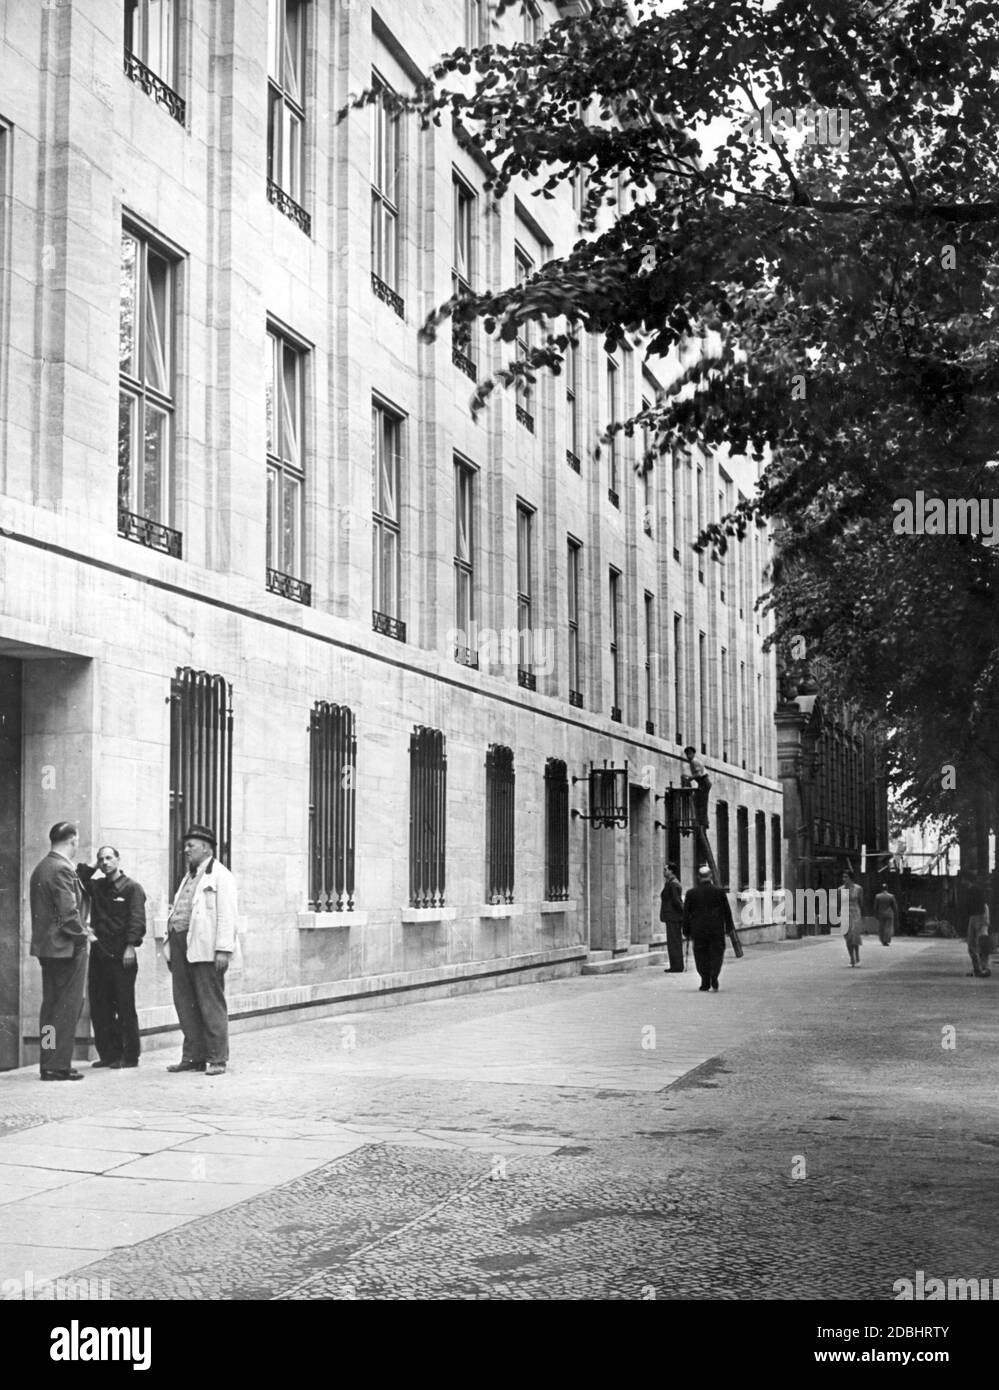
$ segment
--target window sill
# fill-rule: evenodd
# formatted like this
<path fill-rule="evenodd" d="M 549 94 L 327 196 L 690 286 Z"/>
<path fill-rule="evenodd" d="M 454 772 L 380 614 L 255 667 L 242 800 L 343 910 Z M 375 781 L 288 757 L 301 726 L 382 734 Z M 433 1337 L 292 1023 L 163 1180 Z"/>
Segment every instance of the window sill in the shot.
<path fill-rule="evenodd" d="M 540 911 L 542 915 L 559 914 L 577 911 L 577 900 L 543 900 L 540 905 Z"/>
<path fill-rule="evenodd" d="M 316 930 L 368 925 L 369 913 L 352 911 L 324 912 L 303 911 L 298 913 L 297 926 L 300 931 Z"/>
<path fill-rule="evenodd" d="M 417 908 L 409 906 L 401 908 L 401 920 L 403 924 L 425 923 L 456 920 L 457 912 L 454 907 Z"/>
<path fill-rule="evenodd" d="M 516 903 L 510 904 L 485 904 L 479 910 L 478 915 L 480 919 L 502 919 L 522 915 L 524 911 L 524 905 Z"/>

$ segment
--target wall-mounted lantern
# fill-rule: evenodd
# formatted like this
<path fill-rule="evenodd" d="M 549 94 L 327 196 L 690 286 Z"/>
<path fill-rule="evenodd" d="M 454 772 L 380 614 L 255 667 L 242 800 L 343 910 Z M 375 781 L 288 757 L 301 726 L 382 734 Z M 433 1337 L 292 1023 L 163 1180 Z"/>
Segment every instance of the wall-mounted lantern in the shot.
<path fill-rule="evenodd" d="M 573 818 L 588 819 L 595 828 L 628 828 L 629 817 L 627 760 L 622 768 L 608 766 L 606 758 L 601 769 L 592 764 L 588 776 L 590 814 L 572 810 Z M 573 777 L 573 784 L 584 779 Z"/>
<path fill-rule="evenodd" d="M 694 800 L 696 788 L 689 786 L 674 787 L 671 783 L 665 794 L 667 824 L 682 835 L 687 836 L 698 828 L 698 823 Z"/>

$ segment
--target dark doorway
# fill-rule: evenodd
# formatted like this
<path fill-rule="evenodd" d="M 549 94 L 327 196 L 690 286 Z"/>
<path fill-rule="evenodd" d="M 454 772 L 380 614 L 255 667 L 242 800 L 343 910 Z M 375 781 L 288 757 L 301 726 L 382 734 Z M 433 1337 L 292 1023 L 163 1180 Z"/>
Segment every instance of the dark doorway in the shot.
<path fill-rule="evenodd" d="M 16 659 L 0 657 L 0 1071 L 20 1066 L 20 971 L 21 861 L 22 663 Z"/>

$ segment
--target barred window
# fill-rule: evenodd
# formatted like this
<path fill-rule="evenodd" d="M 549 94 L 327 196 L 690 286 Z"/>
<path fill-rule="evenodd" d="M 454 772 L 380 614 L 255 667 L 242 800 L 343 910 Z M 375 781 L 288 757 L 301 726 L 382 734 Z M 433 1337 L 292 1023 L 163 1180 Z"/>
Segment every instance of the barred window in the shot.
<path fill-rule="evenodd" d="M 175 892 L 186 870 L 183 857 L 184 832 L 193 823 L 213 828 L 217 838 L 216 856 L 228 867 L 231 849 L 232 781 L 232 688 L 222 676 L 180 667 L 171 683 L 170 779 L 169 804 L 170 822 L 171 888 Z"/>
<path fill-rule="evenodd" d="M 443 732 L 423 726 L 415 726 L 410 741 L 410 905 L 416 908 L 435 908 L 445 906 L 446 826 L 446 742 Z"/>
<path fill-rule="evenodd" d="M 566 763 L 561 759 L 547 758 L 545 770 L 545 898 L 551 901 L 566 901 L 569 895 L 569 784 Z"/>
<path fill-rule="evenodd" d="M 755 815 L 756 863 L 756 886 L 760 891 L 765 887 L 767 875 L 767 849 L 766 816 L 763 811 L 757 811 Z"/>
<path fill-rule="evenodd" d="M 716 858 L 719 880 L 719 886 L 728 889 L 730 880 L 729 810 L 727 802 L 719 801 L 716 805 Z"/>
<path fill-rule="evenodd" d="M 174 406 L 174 261 L 148 237 L 125 225 L 122 238 L 119 307 L 118 532 L 179 557 L 180 536 L 167 530 L 171 516 Z M 144 528 L 142 521 L 155 524 Z"/>
<path fill-rule="evenodd" d="M 353 714 L 351 709 L 318 700 L 312 708 L 310 728 L 310 790 L 309 813 L 310 859 L 309 904 L 312 911 L 353 911 L 355 889 L 356 739 Z"/>
<path fill-rule="evenodd" d="M 738 865 L 738 881 L 737 886 L 740 891 L 747 889 L 750 883 L 749 866 L 749 836 L 748 809 L 740 805 L 737 809 L 737 843 Z"/>
<path fill-rule="evenodd" d="M 268 179 L 301 206 L 303 199 L 303 184 L 305 125 L 305 0 L 268 0 L 268 130 L 267 162 Z"/>
<path fill-rule="evenodd" d="M 372 171 L 371 176 L 372 210 L 371 240 L 372 274 L 389 289 L 397 292 L 399 275 L 400 159 L 399 116 L 391 107 L 392 90 L 379 74 L 373 73 L 372 84 L 379 97 L 372 105 Z"/>
<path fill-rule="evenodd" d="M 514 898 L 514 873 L 515 839 L 514 833 L 515 777 L 513 751 L 507 746 L 491 745 L 487 751 L 486 764 L 486 885 L 487 901 L 492 904 L 511 903 Z"/>

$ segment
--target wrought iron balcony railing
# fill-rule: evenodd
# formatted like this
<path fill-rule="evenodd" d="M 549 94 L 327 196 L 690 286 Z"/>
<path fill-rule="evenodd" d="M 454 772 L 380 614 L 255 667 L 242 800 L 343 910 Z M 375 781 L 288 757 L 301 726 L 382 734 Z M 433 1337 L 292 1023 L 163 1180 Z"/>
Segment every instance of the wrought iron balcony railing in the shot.
<path fill-rule="evenodd" d="M 380 612 L 374 609 L 372 617 L 374 631 L 402 642 L 406 642 L 406 625 L 404 621 Z"/>
<path fill-rule="evenodd" d="M 126 50 L 124 54 L 124 73 L 159 104 L 164 106 L 179 124 L 185 125 L 186 107 L 184 99 L 133 54 Z"/>
<path fill-rule="evenodd" d="M 405 317 L 405 304 L 402 297 L 376 274 L 372 273 L 371 280 L 373 291 L 378 298 L 391 307 L 400 318 Z"/>
<path fill-rule="evenodd" d="M 182 558 L 182 534 L 158 521 L 118 508 L 118 534 L 125 538 L 176 558 Z"/>
<path fill-rule="evenodd" d="M 570 690 L 569 697 L 569 701 L 570 705 L 579 708 L 583 708 L 583 696 L 580 691 Z"/>
<path fill-rule="evenodd" d="M 653 721 L 647 720 L 645 723 L 645 730 L 647 734 L 654 735 L 655 733 L 655 725 Z"/>
<path fill-rule="evenodd" d="M 622 712 L 621 707 L 611 706 L 610 717 L 612 721 L 620 723 L 622 722 Z"/>
<path fill-rule="evenodd" d="M 467 647 L 459 646 L 454 647 L 454 658 L 458 663 L 471 668 L 478 669 L 479 665 L 479 658 L 477 652 Z"/>
<path fill-rule="evenodd" d="M 566 460 L 569 467 L 578 474 L 581 473 L 581 462 L 577 455 L 570 450 L 566 449 Z"/>
<path fill-rule="evenodd" d="M 529 432 L 534 433 L 534 417 L 530 414 L 521 406 L 517 404 L 516 411 L 516 417 L 519 423 L 525 427 Z"/>
<path fill-rule="evenodd" d="M 523 688 L 533 691 L 537 689 L 536 676 L 525 668 L 520 667 L 518 670 L 518 685 Z"/>
<path fill-rule="evenodd" d="M 296 223 L 307 236 L 311 235 L 311 218 L 309 213 L 294 199 L 274 181 L 268 177 L 267 182 L 267 199 L 291 220 Z"/>
<path fill-rule="evenodd" d="M 471 357 L 459 347 L 452 347 L 452 362 L 473 381 L 477 381 L 477 366 Z"/>
<path fill-rule="evenodd" d="M 608 488 L 608 499 L 614 507 L 619 508 L 620 506 L 620 501 L 618 492 L 611 488 Z"/>
<path fill-rule="evenodd" d="M 268 567 L 266 587 L 269 592 L 279 595 L 307 606 L 311 606 L 311 584 L 292 576 Z"/>

